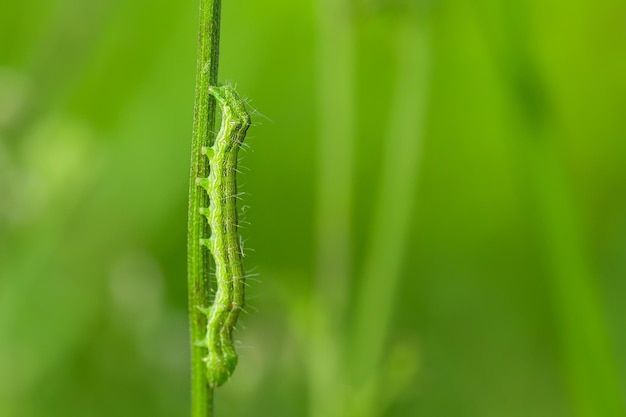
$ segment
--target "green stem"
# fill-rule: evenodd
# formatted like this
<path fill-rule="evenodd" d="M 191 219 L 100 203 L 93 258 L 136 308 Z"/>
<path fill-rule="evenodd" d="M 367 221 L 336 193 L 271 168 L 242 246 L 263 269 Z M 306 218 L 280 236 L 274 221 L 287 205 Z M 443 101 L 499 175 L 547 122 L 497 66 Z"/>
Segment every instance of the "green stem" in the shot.
<path fill-rule="evenodd" d="M 204 178 L 208 176 L 209 167 L 207 158 L 201 155 L 202 146 L 210 146 L 213 140 L 212 128 L 215 122 L 216 106 L 215 100 L 209 93 L 209 86 L 216 86 L 218 77 L 220 30 L 221 0 L 200 0 L 199 44 L 198 51 L 191 162 L 188 222 L 188 283 L 191 347 L 192 389 L 191 417 L 208 417 L 213 415 L 213 389 L 209 386 L 203 359 L 205 348 L 195 344 L 203 338 L 206 327 L 206 316 L 197 308 L 210 306 L 209 253 L 200 244 L 200 239 L 209 235 L 209 226 L 200 213 L 200 207 L 208 207 L 208 195 L 196 185 L 196 178 Z"/>

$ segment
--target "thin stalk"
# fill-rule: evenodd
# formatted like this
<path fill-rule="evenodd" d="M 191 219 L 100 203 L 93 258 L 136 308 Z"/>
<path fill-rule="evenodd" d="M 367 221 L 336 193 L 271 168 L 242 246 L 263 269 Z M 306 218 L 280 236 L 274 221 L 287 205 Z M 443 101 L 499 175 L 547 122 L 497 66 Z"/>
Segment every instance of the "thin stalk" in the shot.
<path fill-rule="evenodd" d="M 192 143 L 188 221 L 188 283 L 191 347 L 192 393 L 191 417 L 208 417 L 213 415 L 213 389 L 209 387 L 206 371 L 206 366 L 202 359 L 206 347 L 196 346 L 196 342 L 203 338 L 206 327 L 206 316 L 197 308 L 210 306 L 210 291 L 211 285 L 209 276 L 210 256 L 207 250 L 200 245 L 200 239 L 209 235 L 209 225 L 200 213 L 200 207 L 208 207 L 208 194 L 195 184 L 196 178 L 207 178 L 209 169 L 208 160 L 201 153 L 201 147 L 210 145 L 214 139 L 213 127 L 215 122 L 216 106 L 215 100 L 209 93 L 209 86 L 217 85 L 218 73 L 220 33 L 221 0 L 200 0 L 199 41 L 197 64 L 197 75 L 195 93 L 195 102 Z"/>

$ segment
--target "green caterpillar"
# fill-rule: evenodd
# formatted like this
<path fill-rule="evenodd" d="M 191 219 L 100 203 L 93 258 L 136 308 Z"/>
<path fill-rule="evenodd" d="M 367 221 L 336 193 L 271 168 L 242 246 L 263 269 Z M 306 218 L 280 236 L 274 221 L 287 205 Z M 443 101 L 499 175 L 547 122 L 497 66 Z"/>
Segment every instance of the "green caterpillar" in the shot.
<path fill-rule="evenodd" d="M 207 316 L 207 336 L 196 345 L 208 348 L 208 354 L 202 359 L 206 362 L 208 382 L 211 387 L 219 387 L 228 380 L 236 368 L 238 357 L 233 344 L 232 332 L 244 304 L 245 290 L 245 276 L 242 259 L 243 255 L 238 232 L 237 197 L 237 187 L 236 176 L 239 151 L 251 123 L 251 119 L 244 102 L 231 86 L 212 87 L 208 90 L 221 108 L 222 116 L 220 129 L 213 146 L 203 147 L 202 152 L 209 160 L 210 172 L 208 178 L 196 178 L 196 185 L 202 187 L 208 194 L 210 201 L 209 208 L 200 208 L 200 212 L 208 221 L 211 231 L 211 237 L 199 240 L 199 244 L 208 248 L 214 259 L 215 263 L 217 288 L 213 304 L 208 308 L 201 306 L 197 307 Z"/>

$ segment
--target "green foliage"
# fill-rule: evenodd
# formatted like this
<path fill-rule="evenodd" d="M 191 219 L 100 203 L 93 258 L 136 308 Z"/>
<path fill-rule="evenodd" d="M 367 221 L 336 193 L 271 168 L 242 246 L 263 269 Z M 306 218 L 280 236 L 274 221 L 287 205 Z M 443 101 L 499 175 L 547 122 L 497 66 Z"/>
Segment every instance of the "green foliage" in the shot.
<path fill-rule="evenodd" d="M 322 13 L 321 2 L 247 1 L 224 1 L 220 80 L 237 82 L 237 90 L 269 119 L 258 118 L 239 178 L 246 204 L 242 234 L 250 251 L 245 264 L 260 274 L 260 283 L 251 280 L 248 295 L 252 314 L 240 316 L 242 331 L 233 333 L 240 357 L 235 374 L 219 392 L 216 416 L 325 416 L 325 404 L 343 416 L 607 417 L 624 416 L 623 393 L 626 374 L 625 287 L 626 203 L 626 126 L 624 122 L 626 57 L 622 46 L 624 4 L 619 0 L 437 1 L 402 12 L 402 2 L 340 2 L 354 7 L 348 17 Z M 189 353 L 185 238 L 198 19 L 197 2 L 35 0 L 0 4 L 0 417 L 180 416 L 189 414 Z M 328 132 L 352 142 L 326 142 Z"/>

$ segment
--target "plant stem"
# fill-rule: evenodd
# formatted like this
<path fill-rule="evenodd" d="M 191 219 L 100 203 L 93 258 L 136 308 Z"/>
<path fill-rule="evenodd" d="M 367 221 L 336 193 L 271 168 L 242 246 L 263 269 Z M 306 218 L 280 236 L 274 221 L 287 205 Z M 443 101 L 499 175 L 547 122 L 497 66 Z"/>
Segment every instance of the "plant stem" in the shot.
<path fill-rule="evenodd" d="M 208 176 L 208 159 L 201 155 L 201 147 L 210 145 L 214 138 L 212 130 L 215 121 L 216 105 L 215 99 L 209 93 L 209 86 L 217 85 L 219 56 L 221 0 L 200 0 L 199 42 L 197 62 L 197 75 L 195 93 L 195 103 L 192 144 L 189 201 L 188 224 L 188 284 L 191 346 L 192 390 L 191 417 L 209 417 L 213 415 L 213 391 L 209 386 L 206 374 L 206 366 L 202 359 L 205 347 L 196 346 L 196 342 L 202 339 L 206 330 L 206 316 L 197 308 L 210 306 L 210 290 L 209 267 L 210 257 L 208 251 L 200 245 L 200 239 L 209 236 L 209 225 L 200 214 L 200 207 L 208 207 L 208 195 L 195 185 L 196 178 Z"/>

